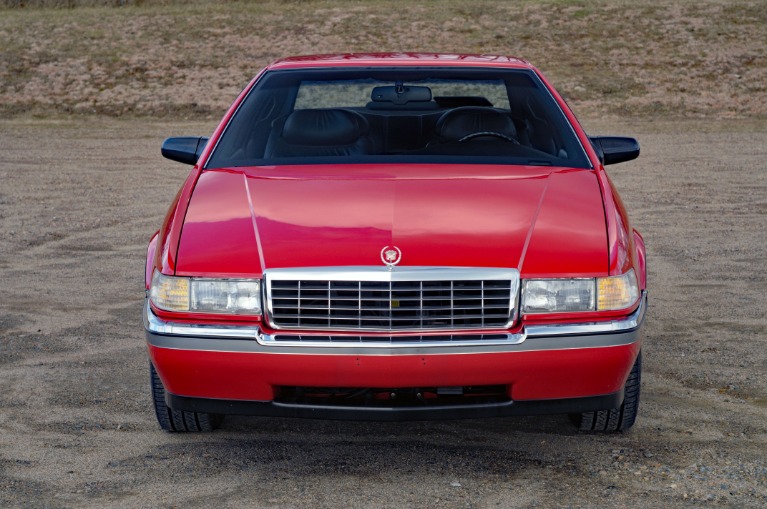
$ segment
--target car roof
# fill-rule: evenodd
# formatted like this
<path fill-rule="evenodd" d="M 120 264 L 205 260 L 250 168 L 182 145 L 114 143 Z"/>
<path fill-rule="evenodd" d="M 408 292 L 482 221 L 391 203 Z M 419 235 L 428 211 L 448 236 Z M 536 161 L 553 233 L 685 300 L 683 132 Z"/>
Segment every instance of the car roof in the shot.
<path fill-rule="evenodd" d="M 409 66 L 464 67 L 488 67 L 534 69 L 530 63 L 522 59 L 508 56 L 469 54 L 402 53 L 348 53 L 346 54 L 331 54 L 296 56 L 277 60 L 268 66 L 269 70 L 301 68 L 379 66 L 384 67 Z"/>

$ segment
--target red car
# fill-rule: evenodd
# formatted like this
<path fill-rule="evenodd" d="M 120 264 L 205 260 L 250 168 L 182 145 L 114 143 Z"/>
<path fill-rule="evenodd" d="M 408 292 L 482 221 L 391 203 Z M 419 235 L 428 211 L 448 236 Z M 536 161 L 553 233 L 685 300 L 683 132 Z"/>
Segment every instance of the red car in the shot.
<path fill-rule="evenodd" d="M 638 412 L 641 365 L 641 328 L 646 308 L 645 249 L 604 169 L 606 165 L 637 158 L 640 148 L 633 138 L 588 136 L 550 83 L 527 61 L 503 56 L 412 54 L 349 54 L 295 57 L 277 61 L 258 74 L 235 101 L 210 139 L 202 137 L 168 138 L 161 147 L 165 157 L 194 166 L 148 247 L 145 277 L 147 294 L 144 316 L 154 404 L 160 426 L 167 431 L 206 431 L 216 428 L 225 414 L 385 420 L 448 419 L 547 413 L 570 413 L 581 430 L 622 431 L 632 427 Z"/>

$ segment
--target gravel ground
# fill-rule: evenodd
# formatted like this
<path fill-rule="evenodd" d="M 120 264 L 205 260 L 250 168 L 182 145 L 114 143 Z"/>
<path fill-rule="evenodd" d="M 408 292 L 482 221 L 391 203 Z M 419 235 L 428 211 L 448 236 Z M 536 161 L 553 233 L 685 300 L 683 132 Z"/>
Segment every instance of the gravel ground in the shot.
<path fill-rule="evenodd" d="M 765 260 L 767 256 L 767 174 L 764 167 L 767 127 L 765 121 L 589 124 L 591 132 L 637 135 L 644 150 L 639 160 L 609 169 L 637 226 L 646 236 L 650 267 L 650 310 L 645 327 L 643 394 L 639 421 L 630 433 L 612 436 L 577 434 L 564 416 L 416 423 L 360 423 L 236 417 L 212 434 L 174 435 L 159 431 L 150 404 L 147 363 L 141 321 L 145 245 L 188 170 L 159 157 L 159 146 L 165 135 L 210 133 L 214 124 L 79 119 L 0 121 L 0 501 L 2 507 L 361 507 L 767 507 L 767 338 Z"/>

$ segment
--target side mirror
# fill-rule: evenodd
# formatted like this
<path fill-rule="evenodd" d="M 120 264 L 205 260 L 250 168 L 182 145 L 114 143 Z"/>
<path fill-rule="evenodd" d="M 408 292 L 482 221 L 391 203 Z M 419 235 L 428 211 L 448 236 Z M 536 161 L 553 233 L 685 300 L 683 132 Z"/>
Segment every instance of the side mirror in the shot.
<path fill-rule="evenodd" d="M 637 158 L 640 153 L 640 149 L 638 141 L 634 138 L 628 137 L 602 136 L 595 136 L 590 139 L 600 159 L 604 165 L 615 164 L 632 160 Z"/>
<path fill-rule="evenodd" d="M 164 141 L 161 148 L 161 152 L 164 157 L 174 161 L 192 165 L 196 164 L 209 139 L 206 137 L 170 137 Z"/>

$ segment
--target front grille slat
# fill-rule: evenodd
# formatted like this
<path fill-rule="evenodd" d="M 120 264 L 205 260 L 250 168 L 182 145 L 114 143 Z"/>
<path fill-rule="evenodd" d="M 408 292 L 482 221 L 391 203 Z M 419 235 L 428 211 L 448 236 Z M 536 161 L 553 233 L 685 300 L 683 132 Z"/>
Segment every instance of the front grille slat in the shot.
<path fill-rule="evenodd" d="M 499 341 L 508 341 L 508 336 L 504 334 L 431 335 L 427 336 L 381 336 L 347 335 L 330 335 L 326 336 L 318 335 L 284 334 L 278 334 L 271 337 L 273 343 L 289 342 L 293 343 L 300 342 L 312 343 L 321 342 L 331 342 L 336 343 L 340 342 L 351 343 L 405 343 L 466 342 Z"/>
<path fill-rule="evenodd" d="M 470 278 L 471 269 L 440 269 L 444 279 L 418 279 L 418 270 L 412 270 L 413 279 L 381 280 L 380 274 L 371 269 L 372 279 L 347 279 L 342 271 L 335 275 L 332 267 L 322 271 L 324 278 L 285 277 L 283 273 L 301 269 L 278 269 L 276 275 L 267 274 L 266 297 L 269 320 L 275 328 L 385 331 L 475 329 L 491 329 L 506 328 L 513 321 L 519 283 L 518 272 L 513 269 L 475 269 L 485 277 Z M 496 279 L 494 271 L 503 276 Z M 450 278 L 455 271 L 459 277 Z"/>

